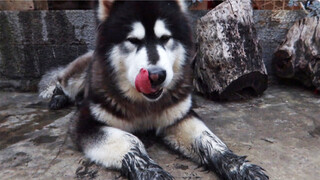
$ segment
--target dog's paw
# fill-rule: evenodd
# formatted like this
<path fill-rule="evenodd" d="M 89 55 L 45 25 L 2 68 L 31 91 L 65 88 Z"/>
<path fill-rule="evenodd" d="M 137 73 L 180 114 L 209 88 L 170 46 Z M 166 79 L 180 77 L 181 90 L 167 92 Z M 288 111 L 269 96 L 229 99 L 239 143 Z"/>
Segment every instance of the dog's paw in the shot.
<path fill-rule="evenodd" d="M 68 97 L 64 95 L 54 95 L 51 99 L 49 103 L 49 109 L 54 110 L 56 110 L 66 107 L 69 103 Z"/>
<path fill-rule="evenodd" d="M 260 166 L 248 163 L 243 164 L 243 167 L 240 167 L 240 172 L 242 179 L 247 180 L 267 180 L 270 178 L 265 174 L 265 170 L 262 168 Z"/>
<path fill-rule="evenodd" d="M 173 180 L 174 178 L 167 172 L 161 168 L 159 167 L 152 167 L 145 170 L 140 171 L 138 174 L 138 179 L 145 180 Z"/>
<path fill-rule="evenodd" d="M 239 156 L 235 154 L 232 151 L 228 150 L 223 153 L 217 153 L 213 155 L 215 156 L 209 156 L 209 158 L 204 157 L 202 161 L 208 163 L 202 163 L 207 166 L 205 167 L 209 170 L 213 170 L 221 179 L 230 180 L 267 180 L 270 178 L 265 174 L 265 170 L 259 166 L 254 164 L 251 164 L 247 159 L 246 161 L 246 156 Z"/>

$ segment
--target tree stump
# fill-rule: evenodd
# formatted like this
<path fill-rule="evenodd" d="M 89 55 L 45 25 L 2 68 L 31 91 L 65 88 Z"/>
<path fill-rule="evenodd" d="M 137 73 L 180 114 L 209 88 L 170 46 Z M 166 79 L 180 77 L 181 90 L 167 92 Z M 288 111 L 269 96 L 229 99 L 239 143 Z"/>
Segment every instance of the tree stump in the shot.
<path fill-rule="evenodd" d="M 298 21 L 290 28 L 288 32 L 285 40 L 278 48 L 275 53 L 272 61 L 272 65 L 275 72 L 277 76 L 281 78 L 294 79 L 298 80 L 306 86 L 311 87 L 315 87 L 320 91 L 320 26 L 319 17 L 308 17 Z"/>
<path fill-rule="evenodd" d="M 256 32 L 253 23 L 253 12 L 250 0 L 229 0 L 223 2 L 200 19 L 197 23 L 197 28 L 196 33 L 198 45 L 198 54 L 194 64 L 194 82 L 195 91 L 200 93 L 213 100 L 230 100 L 244 97 L 242 92 L 252 92 L 255 94 L 261 94 L 267 87 L 267 72 L 263 61 L 261 57 L 261 48 L 258 42 Z"/>

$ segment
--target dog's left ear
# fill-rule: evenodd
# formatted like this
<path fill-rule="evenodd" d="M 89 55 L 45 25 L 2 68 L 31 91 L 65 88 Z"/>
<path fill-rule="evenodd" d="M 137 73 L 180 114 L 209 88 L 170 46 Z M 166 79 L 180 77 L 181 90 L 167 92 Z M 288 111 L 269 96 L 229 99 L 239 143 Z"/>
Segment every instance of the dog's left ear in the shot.
<path fill-rule="evenodd" d="M 179 5 L 182 12 L 185 13 L 187 12 L 188 8 L 187 3 L 186 5 L 186 0 L 176 0 L 178 4 Z"/>
<path fill-rule="evenodd" d="M 98 3 L 99 3 L 98 6 L 98 18 L 101 22 L 107 19 L 108 16 L 110 12 L 110 10 L 115 0 L 99 0 Z"/>

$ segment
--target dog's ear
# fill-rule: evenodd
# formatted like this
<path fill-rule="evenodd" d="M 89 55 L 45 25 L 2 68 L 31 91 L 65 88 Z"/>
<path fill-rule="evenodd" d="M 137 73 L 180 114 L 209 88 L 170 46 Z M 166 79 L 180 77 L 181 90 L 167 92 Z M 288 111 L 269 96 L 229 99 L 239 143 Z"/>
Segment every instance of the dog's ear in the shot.
<path fill-rule="evenodd" d="M 176 0 L 182 12 L 186 13 L 188 9 L 188 7 L 186 1 L 187 0 Z"/>
<path fill-rule="evenodd" d="M 115 0 L 99 0 L 98 3 L 98 18 L 101 22 L 107 19 L 108 16 L 110 12 L 111 7 Z"/>

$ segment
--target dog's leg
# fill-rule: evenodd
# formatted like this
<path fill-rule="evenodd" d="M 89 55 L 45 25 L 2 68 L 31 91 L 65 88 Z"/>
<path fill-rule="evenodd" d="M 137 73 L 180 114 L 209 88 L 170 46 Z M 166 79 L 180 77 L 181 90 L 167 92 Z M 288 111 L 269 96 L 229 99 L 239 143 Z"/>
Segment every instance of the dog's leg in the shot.
<path fill-rule="evenodd" d="M 165 171 L 150 158 L 147 153 L 142 142 L 135 136 L 129 133 L 116 128 L 106 126 L 91 119 L 91 117 L 85 119 L 84 114 L 77 123 L 75 130 L 77 134 L 73 140 L 77 142 L 79 148 L 84 152 L 85 156 L 91 160 L 108 168 L 120 170 L 122 174 L 132 180 L 169 180 L 173 179 L 169 173 Z"/>
<path fill-rule="evenodd" d="M 133 180 L 149 180 L 153 179 L 166 180 L 172 179 L 171 175 L 166 172 L 149 157 L 142 143 L 138 138 L 131 134 L 112 127 L 103 127 L 96 135 L 100 137 L 91 137 L 88 139 L 95 138 L 88 142 L 90 144 L 83 149 L 86 156 L 93 161 L 102 165 L 108 168 L 120 169 L 122 174 Z"/>
<path fill-rule="evenodd" d="M 263 169 L 257 165 L 251 164 L 247 161 L 245 156 L 238 156 L 231 151 L 220 139 L 209 130 L 206 126 L 197 116 L 193 111 L 188 116 L 183 119 L 176 124 L 173 125 L 164 130 L 164 141 L 176 150 L 181 152 L 186 156 L 194 160 L 202 165 L 218 174 L 222 179 L 227 180 L 267 180 L 268 176 L 265 174 Z"/>

